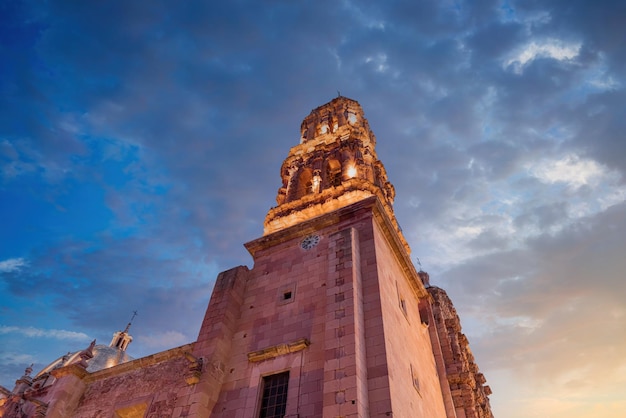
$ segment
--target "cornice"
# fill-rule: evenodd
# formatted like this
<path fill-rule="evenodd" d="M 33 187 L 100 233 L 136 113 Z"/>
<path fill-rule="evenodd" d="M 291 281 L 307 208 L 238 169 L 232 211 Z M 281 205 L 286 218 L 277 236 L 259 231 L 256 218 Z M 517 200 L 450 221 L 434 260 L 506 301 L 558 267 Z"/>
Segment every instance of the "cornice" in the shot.
<path fill-rule="evenodd" d="M 333 225 L 352 217 L 357 212 L 364 210 L 370 210 L 399 264 L 409 280 L 414 291 L 420 299 L 429 296 L 410 258 L 410 251 L 407 243 L 398 228 L 396 220 L 389 215 L 390 211 L 375 193 L 358 201 L 322 215 L 301 222 L 269 234 L 249 242 L 244 245 L 253 257 L 260 251 L 266 250 L 289 240 L 308 235 L 316 231 Z"/>
<path fill-rule="evenodd" d="M 268 347 L 247 354 L 249 362 L 258 362 L 275 358 L 279 356 L 297 352 L 305 349 L 310 345 L 310 341 L 304 337 L 291 342 Z"/>

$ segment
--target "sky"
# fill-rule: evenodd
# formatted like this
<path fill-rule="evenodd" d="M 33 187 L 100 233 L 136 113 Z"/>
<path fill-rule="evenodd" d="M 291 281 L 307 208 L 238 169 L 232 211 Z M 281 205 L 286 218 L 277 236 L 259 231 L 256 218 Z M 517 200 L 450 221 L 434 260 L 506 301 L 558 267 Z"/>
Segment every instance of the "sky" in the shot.
<path fill-rule="evenodd" d="M 340 94 L 359 101 L 377 139 L 377 153 L 396 189 L 394 210 L 416 260 L 430 275 L 432 284 L 445 288 L 455 304 L 477 362 L 492 389 L 491 402 L 496 418 L 619 417 L 626 407 L 626 2 L 566 0 L 518 1 L 323 1 L 22 1 L 0 1 L 0 384 L 10 389 L 31 362 L 37 371 L 68 351 L 84 349 L 93 338 L 104 345 L 138 312 L 131 329 L 134 339 L 127 352 L 136 358 L 195 341 L 217 273 L 238 265 L 253 265 L 243 244 L 263 235 L 263 222 L 281 184 L 280 167 L 290 148 L 299 143 L 300 123 L 312 110 Z"/>

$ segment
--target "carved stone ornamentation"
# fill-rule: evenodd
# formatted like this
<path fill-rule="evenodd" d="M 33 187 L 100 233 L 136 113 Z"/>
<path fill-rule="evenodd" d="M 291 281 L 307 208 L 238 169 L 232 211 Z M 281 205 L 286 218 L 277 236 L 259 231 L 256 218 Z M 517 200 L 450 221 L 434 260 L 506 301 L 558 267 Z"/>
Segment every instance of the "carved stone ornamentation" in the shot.
<path fill-rule="evenodd" d="M 188 385 L 196 384 L 200 381 L 200 377 L 202 373 L 203 369 L 203 359 L 194 357 L 191 353 L 185 352 L 184 354 L 185 358 L 189 361 L 188 370 L 187 374 L 185 376 L 185 380 Z"/>
<path fill-rule="evenodd" d="M 483 374 L 479 372 L 469 345 L 467 338 L 461 331 L 460 320 L 452 303 L 445 291 L 435 286 L 429 286 L 427 289 L 433 299 L 432 307 L 446 368 L 446 374 L 455 408 L 463 408 L 465 418 L 493 418 L 488 398 L 491 393 L 490 387 L 485 385 L 486 380 Z"/>

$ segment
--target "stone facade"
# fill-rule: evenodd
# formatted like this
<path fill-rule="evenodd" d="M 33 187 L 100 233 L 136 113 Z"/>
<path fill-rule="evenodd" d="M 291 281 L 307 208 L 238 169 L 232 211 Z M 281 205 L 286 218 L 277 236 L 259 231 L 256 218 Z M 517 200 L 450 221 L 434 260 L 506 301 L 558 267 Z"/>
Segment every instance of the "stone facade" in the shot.
<path fill-rule="evenodd" d="M 492 393 L 490 387 L 485 385 L 486 380 L 483 374 L 479 372 L 478 367 L 475 362 L 466 337 L 461 331 L 460 320 L 450 299 L 444 290 L 431 285 L 428 290 L 432 298 L 431 308 L 434 319 L 434 325 L 441 348 L 441 353 L 446 374 L 454 403 L 457 418 L 489 418 L 493 416 L 491 412 L 488 396 Z"/>
<path fill-rule="evenodd" d="M 450 418 L 491 417 L 488 399 L 489 390 L 477 369 L 452 304 L 443 291 L 429 285 L 425 272 L 415 270 L 409 255 L 409 249 L 393 213 L 394 190 L 375 152 L 375 140 L 358 102 L 340 97 L 312 111 L 302 124 L 300 144 L 292 148 L 281 169 L 282 184 L 277 195 L 278 206 L 268 212 L 263 236 L 245 244 L 255 263 L 251 269 L 239 266 L 219 274 L 199 334 L 195 343 L 93 372 L 87 371 L 89 348 L 75 363 L 61 364 L 50 372 L 54 380 L 47 386 L 35 389 L 27 372 L 12 391 L 4 390 L 0 417 L 106 417 L 135 418 L 178 417 L 258 417 L 267 400 L 263 388 L 272 376 L 287 376 L 286 400 L 273 416 L 296 417 L 443 417 Z"/>

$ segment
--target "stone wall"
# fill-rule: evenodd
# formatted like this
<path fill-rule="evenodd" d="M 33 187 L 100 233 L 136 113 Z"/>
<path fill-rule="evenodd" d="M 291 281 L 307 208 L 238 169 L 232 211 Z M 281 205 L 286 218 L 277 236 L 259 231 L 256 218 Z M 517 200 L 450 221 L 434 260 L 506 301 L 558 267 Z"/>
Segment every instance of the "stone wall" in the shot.
<path fill-rule="evenodd" d="M 376 242 L 377 289 L 368 292 L 371 297 L 374 291 L 380 294 L 381 313 L 379 317 L 383 320 L 385 355 L 387 364 L 391 405 L 390 411 L 394 417 L 444 417 L 446 413 L 427 326 L 421 321 L 419 309 L 420 292 L 423 298 L 428 298 L 423 289 L 419 292 L 414 289 L 412 281 L 416 279 L 405 273 L 397 259 L 398 255 L 383 234 L 382 229 L 377 227 L 373 237 Z"/>
<path fill-rule="evenodd" d="M 112 411 L 120 410 L 143 409 L 147 410 L 147 417 L 173 416 L 173 412 L 179 396 L 178 390 L 185 386 L 183 377 L 187 361 L 179 358 L 138 370 L 94 382 L 86 389 L 82 402 L 76 413 L 76 418 L 101 417 L 108 417 Z"/>

